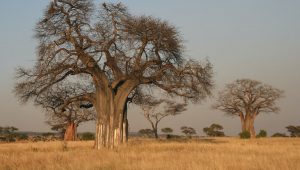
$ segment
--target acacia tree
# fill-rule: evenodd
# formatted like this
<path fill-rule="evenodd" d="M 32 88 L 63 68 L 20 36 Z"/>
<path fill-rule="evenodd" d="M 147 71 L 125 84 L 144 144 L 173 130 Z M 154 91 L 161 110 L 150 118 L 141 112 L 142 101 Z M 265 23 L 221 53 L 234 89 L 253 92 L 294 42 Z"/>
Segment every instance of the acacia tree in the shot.
<path fill-rule="evenodd" d="M 19 81 L 16 85 L 15 92 L 24 103 L 31 99 L 34 101 L 49 90 L 55 84 L 66 81 L 70 76 L 74 79 L 80 79 L 81 75 L 86 75 L 90 77 L 89 81 L 93 86 L 94 90 L 78 95 L 72 95 L 64 101 L 64 105 L 77 101 L 86 101 L 92 103 L 97 113 L 96 130 L 96 148 L 106 147 L 111 148 L 125 141 L 123 136 L 126 117 L 124 111 L 128 97 L 139 85 L 148 84 L 161 88 L 170 95 L 180 96 L 186 99 L 196 102 L 210 95 L 212 86 L 212 66 L 208 61 L 203 63 L 185 59 L 183 55 L 183 42 L 176 28 L 167 22 L 156 18 L 145 16 L 132 16 L 123 4 L 102 4 L 101 8 L 95 12 L 92 0 L 53 0 L 47 8 L 41 20 L 36 25 L 36 36 L 39 42 L 37 62 L 32 69 L 19 68 L 17 74 Z"/>
<path fill-rule="evenodd" d="M 288 131 L 289 132 L 291 137 L 300 137 L 300 126 L 296 126 L 290 125 L 286 127 Z"/>
<path fill-rule="evenodd" d="M 166 128 L 162 128 L 161 131 L 166 134 L 169 135 L 173 132 L 173 129 L 168 127 L 164 127 Z"/>
<path fill-rule="evenodd" d="M 227 114 L 240 117 L 242 127 L 242 131 L 246 131 L 250 132 L 251 138 L 255 138 L 254 119 L 261 113 L 278 112 L 280 108 L 276 106 L 276 101 L 283 96 L 283 91 L 275 88 L 269 85 L 264 84 L 258 81 L 247 79 L 239 79 L 232 83 L 227 85 L 224 90 L 220 92 L 216 103 L 213 107 L 226 113 Z"/>
<path fill-rule="evenodd" d="M 187 136 L 185 137 L 191 138 L 192 136 L 192 135 L 196 134 L 196 130 L 194 128 L 185 126 L 183 126 L 180 128 L 182 132 L 183 133 Z"/>
<path fill-rule="evenodd" d="M 164 118 L 168 116 L 174 116 L 179 114 L 186 110 L 187 103 L 178 103 L 164 99 L 156 99 L 152 96 L 148 95 L 141 97 L 143 95 L 139 95 L 138 100 L 135 101 L 135 104 L 139 105 L 143 111 L 143 115 L 148 121 L 151 124 L 152 130 L 156 139 L 158 139 L 158 125 L 160 121 Z M 161 106 L 162 107 L 164 108 L 162 110 Z"/>
<path fill-rule="evenodd" d="M 208 127 L 203 128 L 203 132 L 207 134 L 207 136 L 209 136 L 220 137 L 225 136 L 224 132 L 222 132 L 223 128 L 221 125 L 217 124 L 213 124 Z"/>

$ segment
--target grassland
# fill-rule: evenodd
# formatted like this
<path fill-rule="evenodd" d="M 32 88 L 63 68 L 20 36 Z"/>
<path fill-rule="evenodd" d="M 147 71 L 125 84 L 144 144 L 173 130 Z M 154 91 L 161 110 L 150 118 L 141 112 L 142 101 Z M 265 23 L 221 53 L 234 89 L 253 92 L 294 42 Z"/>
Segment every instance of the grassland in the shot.
<path fill-rule="evenodd" d="M 114 150 L 93 150 L 93 141 L 85 142 L 81 141 L 64 143 L 59 141 L 53 142 L 21 143 L 12 143 L 0 144 L 0 169 L 8 170 L 13 169 L 36 170 L 49 170 L 72 169 L 76 170 L 95 169 L 104 170 L 108 169 L 135 170 L 150 170 L 154 169 L 169 170 L 187 170 L 191 169 L 195 170 L 210 169 L 261 169 L 265 170 L 272 169 L 284 170 L 289 169 L 300 169 L 300 138 L 269 138 L 250 140 L 245 140 L 234 138 L 216 138 L 192 140 L 171 141 L 161 140 L 157 141 L 153 140 L 135 138 L 130 140 L 126 145 L 121 146 Z"/>

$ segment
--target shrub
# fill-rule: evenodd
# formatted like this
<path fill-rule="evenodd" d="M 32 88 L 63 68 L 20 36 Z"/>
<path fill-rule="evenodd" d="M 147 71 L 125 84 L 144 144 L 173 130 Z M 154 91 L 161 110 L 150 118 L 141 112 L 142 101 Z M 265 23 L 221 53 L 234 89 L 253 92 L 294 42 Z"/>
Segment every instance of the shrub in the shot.
<path fill-rule="evenodd" d="M 289 137 L 284 133 L 275 133 L 270 137 Z"/>
<path fill-rule="evenodd" d="M 161 130 L 163 133 L 170 134 L 173 132 L 173 129 L 168 127 L 164 128 L 161 129 Z"/>
<path fill-rule="evenodd" d="M 140 129 L 138 133 L 143 136 L 146 137 L 153 137 L 154 135 L 153 130 L 151 129 Z"/>
<path fill-rule="evenodd" d="M 95 138 L 95 134 L 90 132 L 84 132 L 85 133 L 82 133 L 80 138 L 82 139 L 80 140 L 94 140 Z"/>
<path fill-rule="evenodd" d="M 240 138 L 243 139 L 249 139 L 251 136 L 249 131 L 244 131 L 240 133 L 239 134 Z"/>
<path fill-rule="evenodd" d="M 261 138 L 264 137 L 267 137 L 267 132 L 264 130 L 260 130 L 259 134 L 255 137 Z"/>
<path fill-rule="evenodd" d="M 27 134 L 19 134 L 18 136 L 18 140 L 28 140 L 28 138 L 29 138 Z"/>

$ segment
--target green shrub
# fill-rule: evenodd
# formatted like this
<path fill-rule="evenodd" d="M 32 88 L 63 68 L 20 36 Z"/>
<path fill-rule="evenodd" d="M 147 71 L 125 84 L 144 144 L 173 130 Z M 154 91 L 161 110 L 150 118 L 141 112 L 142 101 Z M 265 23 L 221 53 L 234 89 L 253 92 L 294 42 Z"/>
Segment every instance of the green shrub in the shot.
<path fill-rule="evenodd" d="M 289 137 L 284 133 L 275 133 L 270 137 Z"/>
<path fill-rule="evenodd" d="M 95 138 L 95 134 L 90 132 L 84 132 L 83 134 L 82 132 L 80 139 L 83 140 L 94 140 Z"/>
<path fill-rule="evenodd" d="M 249 139 L 251 136 L 249 131 L 244 131 L 240 133 L 239 134 L 240 138 L 243 139 Z"/>
<path fill-rule="evenodd" d="M 255 137 L 261 138 L 264 137 L 267 137 L 267 132 L 264 130 L 260 130 L 259 134 Z"/>
<path fill-rule="evenodd" d="M 19 134 L 18 136 L 18 140 L 28 140 L 28 138 L 29 138 L 27 134 Z"/>

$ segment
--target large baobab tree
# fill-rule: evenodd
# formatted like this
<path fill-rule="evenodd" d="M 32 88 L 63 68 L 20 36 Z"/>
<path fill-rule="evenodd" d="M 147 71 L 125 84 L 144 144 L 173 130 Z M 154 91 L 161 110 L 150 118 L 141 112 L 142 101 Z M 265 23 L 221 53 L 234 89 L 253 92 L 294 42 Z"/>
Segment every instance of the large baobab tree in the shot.
<path fill-rule="evenodd" d="M 45 93 L 54 85 L 69 79 L 81 79 L 81 74 L 91 77 L 85 81 L 93 85 L 94 91 L 88 91 L 84 94 L 72 95 L 64 101 L 66 105 L 75 101 L 86 101 L 92 103 L 97 113 L 96 134 L 96 148 L 106 147 L 112 148 L 124 141 L 125 107 L 129 96 L 138 86 L 146 84 L 161 88 L 170 95 L 179 96 L 195 102 L 199 101 L 210 94 L 212 86 L 212 65 L 207 61 L 202 63 L 184 58 L 183 51 L 183 42 L 176 28 L 167 22 L 156 18 L 145 16 L 131 16 L 123 4 L 102 4 L 100 10 L 95 10 L 91 0 L 55 0 L 50 3 L 43 16 L 36 26 L 36 36 L 39 41 L 38 52 L 38 58 L 35 66 L 29 70 L 20 68 L 17 73 L 19 80 L 15 88 L 16 93 L 22 101 L 35 100 Z"/>
<path fill-rule="evenodd" d="M 247 131 L 251 133 L 251 138 L 255 138 L 255 134 L 254 123 L 256 117 L 261 113 L 278 112 L 280 108 L 276 106 L 276 102 L 279 98 L 283 96 L 283 91 L 275 88 L 269 85 L 264 84 L 258 81 L 247 79 L 239 79 L 232 83 L 227 85 L 224 90 L 220 92 L 216 103 L 213 107 L 226 113 L 227 114 L 240 117 L 242 127 L 242 131 Z"/>
<path fill-rule="evenodd" d="M 147 95 L 142 96 L 141 93 L 134 101 L 135 103 L 141 107 L 144 116 L 151 125 L 152 130 L 154 135 L 157 140 L 158 138 L 158 125 L 160 121 L 164 118 L 168 116 L 174 116 L 179 114 L 186 110 L 187 103 L 178 103 L 165 99 L 155 99 L 153 96 Z"/>

